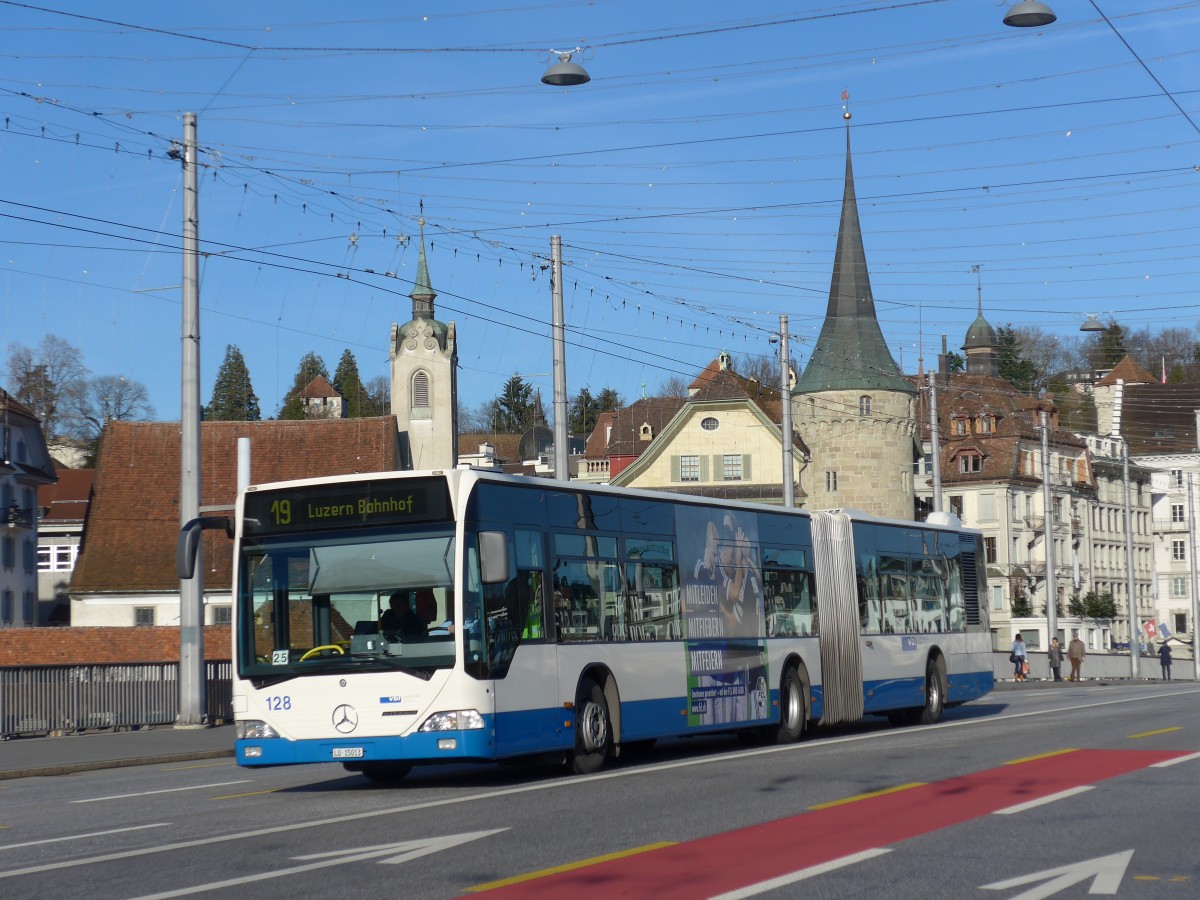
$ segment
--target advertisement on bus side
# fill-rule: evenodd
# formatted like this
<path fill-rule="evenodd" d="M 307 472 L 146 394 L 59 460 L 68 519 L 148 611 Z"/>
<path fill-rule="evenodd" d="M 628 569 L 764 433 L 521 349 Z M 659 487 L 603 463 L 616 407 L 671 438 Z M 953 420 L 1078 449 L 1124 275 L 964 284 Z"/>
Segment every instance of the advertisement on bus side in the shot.
<path fill-rule="evenodd" d="M 676 511 L 676 529 L 681 561 L 682 610 L 688 677 L 689 727 L 750 722 L 766 719 L 769 711 L 767 658 L 763 636 L 764 604 L 756 517 L 746 513 L 680 505 Z"/>

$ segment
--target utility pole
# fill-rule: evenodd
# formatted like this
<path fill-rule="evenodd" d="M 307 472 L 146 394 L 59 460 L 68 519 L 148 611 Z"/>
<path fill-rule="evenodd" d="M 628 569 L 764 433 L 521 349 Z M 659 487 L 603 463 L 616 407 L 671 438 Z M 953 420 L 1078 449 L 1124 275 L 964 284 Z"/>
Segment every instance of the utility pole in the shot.
<path fill-rule="evenodd" d="M 181 526 L 199 516 L 201 480 L 199 355 L 198 196 L 196 115 L 188 112 L 184 117 L 184 142 L 182 160 L 184 171 L 182 294 L 182 366 L 180 520 Z M 193 578 L 180 581 L 180 618 L 179 705 L 176 727 L 198 727 L 206 724 L 206 678 L 203 642 L 203 566 L 197 565 Z"/>
<path fill-rule="evenodd" d="M 1197 631 L 1196 627 L 1197 619 L 1200 614 L 1200 599 L 1197 592 L 1196 529 L 1193 490 L 1193 472 L 1188 472 L 1187 477 L 1187 490 L 1189 517 L 1189 547 L 1191 602 L 1191 620 L 1190 629 L 1192 637 L 1192 645 L 1194 680 L 1200 681 L 1200 652 L 1197 652 Z"/>
<path fill-rule="evenodd" d="M 1126 584 L 1129 613 L 1131 668 L 1131 678 L 1135 680 L 1139 677 L 1140 636 L 1140 626 L 1137 604 L 1134 570 L 1133 523 L 1131 505 L 1131 491 L 1129 469 L 1129 450 L 1127 440 L 1121 435 L 1123 454 L 1124 509 L 1126 544 Z"/>
<path fill-rule="evenodd" d="M 1057 635 L 1057 603 L 1056 566 L 1054 539 L 1054 515 L 1050 460 L 1048 416 L 1043 410 L 1040 414 L 1041 436 L 1044 519 L 1047 601 L 1046 609 L 1048 629 L 1047 646 L 1048 652 L 1052 639 Z"/>
<path fill-rule="evenodd" d="M 555 478 L 564 481 L 570 481 L 569 465 L 568 426 L 565 347 L 565 332 L 563 306 L 562 281 L 561 237 L 554 234 L 551 238 L 552 284 L 552 308 L 553 386 L 555 463 Z"/>
<path fill-rule="evenodd" d="M 930 394 L 930 424 L 931 446 L 932 486 L 932 512 L 942 512 L 942 481 L 940 469 L 940 439 L 938 424 L 936 373 L 932 371 L 928 374 Z"/>
<path fill-rule="evenodd" d="M 780 315 L 781 375 L 782 425 L 782 459 L 783 505 L 787 508 L 795 508 L 793 462 L 793 449 L 789 343 L 787 315 Z"/>

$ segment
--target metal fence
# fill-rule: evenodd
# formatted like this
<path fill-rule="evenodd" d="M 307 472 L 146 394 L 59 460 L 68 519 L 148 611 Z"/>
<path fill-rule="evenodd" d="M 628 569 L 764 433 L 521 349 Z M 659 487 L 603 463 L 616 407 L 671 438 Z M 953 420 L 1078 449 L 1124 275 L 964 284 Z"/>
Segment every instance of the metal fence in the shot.
<path fill-rule="evenodd" d="M 0 737 L 32 734 L 173 724 L 177 717 L 179 702 L 178 663 L 132 663 L 49 666 L 0 667 Z M 206 665 L 207 691 L 207 714 L 209 722 L 231 721 L 231 689 L 232 667 L 230 662 L 208 661 Z"/>

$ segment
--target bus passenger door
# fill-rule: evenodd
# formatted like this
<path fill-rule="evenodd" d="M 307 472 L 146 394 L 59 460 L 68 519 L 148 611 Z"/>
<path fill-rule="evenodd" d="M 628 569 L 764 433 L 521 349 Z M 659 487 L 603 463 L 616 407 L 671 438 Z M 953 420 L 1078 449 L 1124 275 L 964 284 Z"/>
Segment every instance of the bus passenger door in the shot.
<path fill-rule="evenodd" d="M 558 701 L 558 673 L 553 619 L 549 615 L 543 547 L 543 535 L 539 532 L 516 530 L 514 543 L 516 560 L 515 575 L 508 594 L 514 609 L 509 611 L 508 621 L 520 632 L 516 650 L 504 676 L 495 680 L 496 735 L 497 755 L 505 757 L 542 752 L 569 747 L 573 740 L 572 727 L 564 724 L 568 718 Z"/>

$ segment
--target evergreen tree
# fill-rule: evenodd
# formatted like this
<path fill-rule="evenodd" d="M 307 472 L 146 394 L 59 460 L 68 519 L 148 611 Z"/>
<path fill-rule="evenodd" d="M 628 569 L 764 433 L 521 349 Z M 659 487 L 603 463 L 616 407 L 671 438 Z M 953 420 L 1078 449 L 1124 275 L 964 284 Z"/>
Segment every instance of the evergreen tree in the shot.
<path fill-rule="evenodd" d="M 492 416 L 495 432 L 502 433 L 521 434 L 534 424 L 538 406 L 533 396 L 533 387 L 522 379 L 519 374 L 514 374 L 506 382 L 501 392 L 492 402 Z"/>
<path fill-rule="evenodd" d="M 573 434 L 583 434 L 590 433 L 594 427 L 599 413 L 597 401 L 591 394 L 587 386 L 581 388 L 574 398 L 570 401 L 568 412 L 568 429 Z"/>
<path fill-rule="evenodd" d="M 1002 326 L 997 331 L 998 345 L 998 369 L 1000 377 L 1005 379 L 1019 391 L 1030 392 L 1034 391 L 1037 374 L 1034 364 L 1023 355 L 1021 343 L 1018 334 L 1012 326 Z"/>
<path fill-rule="evenodd" d="M 1127 353 L 1128 340 L 1129 336 L 1126 330 L 1114 320 L 1110 320 L 1103 331 L 1089 336 L 1084 352 L 1090 365 L 1093 370 L 1104 370 L 1113 368 Z"/>
<path fill-rule="evenodd" d="M 226 346 L 225 356 L 217 374 L 210 403 L 203 411 L 205 420 L 224 421 L 258 421 L 262 418 L 259 400 L 253 390 L 249 373 L 243 355 L 237 345 Z"/>
<path fill-rule="evenodd" d="M 341 356 L 331 385 L 343 398 L 343 409 L 345 418 L 357 418 L 374 414 L 367 389 L 361 382 L 356 360 L 352 352 L 347 348 Z"/>
<path fill-rule="evenodd" d="M 303 394 L 304 388 L 318 375 L 329 379 L 329 374 L 325 363 L 316 353 L 309 351 L 301 360 L 292 386 L 285 398 L 279 415 L 279 419 L 301 420 L 305 418 L 306 413 Z"/>

